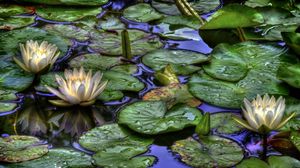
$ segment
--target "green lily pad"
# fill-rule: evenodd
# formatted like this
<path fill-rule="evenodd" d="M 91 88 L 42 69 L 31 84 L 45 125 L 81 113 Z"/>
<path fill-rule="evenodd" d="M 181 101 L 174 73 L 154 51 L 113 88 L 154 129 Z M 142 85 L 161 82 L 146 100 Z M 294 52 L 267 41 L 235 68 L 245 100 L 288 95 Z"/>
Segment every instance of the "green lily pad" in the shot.
<path fill-rule="evenodd" d="M 300 128 L 300 117 L 299 119 L 300 113 L 300 100 L 292 97 L 286 97 L 286 103 L 285 116 L 289 115 L 294 112 L 296 113 L 296 117 L 295 117 L 290 120 L 281 128 L 280 127 L 280 131 L 286 131 L 299 130 Z"/>
<path fill-rule="evenodd" d="M 233 116 L 237 116 L 235 114 L 229 113 L 215 113 L 210 116 L 210 120 L 211 128 L 216 130 L 219 133 L 228 134 L 232 134 L 240 132 L 242 129 L 243 131 L 243 127 L 239 125 L 236 121 L 233 120 Z"/>
<path fill-rule="evenodd" d="M 75 39 L 79 41 L 85 41 L 89 40 L 90 36 L 90 32 L 74 25 L 70 25 L 56 24 L 48 24 L 44 26 L 43 29 L 51 33 L 51 34 L 55 34 L 55 35 L 71 39 Z"/>
<path fill-rule="evenodd" d="M 136 168 L 145 168 L 149 167 L 154 163 L 155 159 L 155 157 L 151 156 L 136 156 L 142 153 L 130 150 L 121 150 L 119 151 L 117 150 L 113 152 L 97 152 L 93 157 L 94 160 L 96 165 L 101 167 L 110 168 L 114 168 L 118 167 L 123 168 L 121 167 Z"/>
<path fill-rule="evenodd" d="M 124 97 L 124 95 L 122 91 L 117 91 L 119 90 L 114 91 L 110 90 L 105 90 L 96 98 L 99 100 L 105 101 L 106 102 L 116 100 L 118 100 Z"/>
<path fill-rule="evenodd" d="M 195 30 L 191 28 L 186 27 L 182 28 L 174 29 L 174 31 L 171 27 L 173 26 L 168 24 L 162 23 L 156 26 L 160 29 L 159 35 L 163 37 L 164 38 L 175 40 L 189 40 L 200 41 L 201 39 L 202 38 L 198 35 L 198 31 Z"/>
<path fill-rule="evenodd" d="M 89 46 L 95 51 L 105 55 L 118 55 L 118 56 L 122 55 L 121 34 L 121 30 L 117 30 L 114 32 L 107 32 L 93 33 L 92 36 L 91 43 Z M 132 55 L 142 55 L 146 53 L 162 47 L 163 45 L 160 41 L 158 37 L 158 36 L 143 32 L 144 31 L 134 30 L 128 30 L 132 52 Z"/>
<path fill-rule="evenodd" d="M 290 32 L 282 32 L 282 35 L 283 39 L 290 48 L 292 48 L 295 52 L 296 53 L 299 55 L 300 55 L 300 33 Z"/>
<path fill-rule="evenodd" d="M 126 19 L 138 22 L 147 22 L 160 19 L 164 16 L 163 15 L 159 13 L 154 9 L 152 8 L 150 4 L 144 3 L 140 3 L 129 7 L 124 10 L 123 15 Z"/>
<path fill-rule="evenodd" d="M 33 13 L 34 10 L 30 8 L 27 8 L 22 6 L 16 5 L 8 5 L 0 4 L 0 18 L 10 17 L 12 16 L 28 13 Z"/>
<path fill-rule="evenodd" d="M 132 76 L 122 72 L 112 71 L 106 71 L 103 76 L 104 80 L 108 80 L 108 83 L 106 87 L 107 90 L 115 90 L 132 91 L 136 91 L 136 92 L 141 90 L 145 87 L 144 83 L 143 83 L 136 78 Z"/>
<path fill-rule="evenodd" d="M 58 148 L 56 149 L 50 149 L 48 153 L 44 156 L 40 158 L 33 160 L 14 164 L 10 164 L 4 165 L 8 168 L 35 168 L 40 167 L 51 168 L 55 168 L 59 167 L 64 168 L 91 168 L 95 167 L 92 164 L 92 160 L 90 156 L 81 152 L 76 151 L 72 149 L 62 148 Z"/>
<path fill-rule="evenodd" d="M 292 131 L 290 137 L 290 139 L 294 145 L 295 145 L 299 152 L 300 150 L 300 135 L 299 131 Z M 300 160 L 299 163 L 300 164 Z M 298 166 L 300 167 L 300 165 Z"/>
<path fill-rule="evenodd" d="M 173 67 L 176 74 L 181 74 L 192 69 L 199 70 L 198 68 L 194 68 L 196 67 L 192 64 L 199 64 L 207 61 L 211 58 L 203 54 L 191 51 L 183 50 L 173 50 L 159 49 L 161 50 L 156 50 L 145 55 L 142 60 L 144 64 L 148 66 L 156 71 L 162 70 L 164 68 L 168 65 L 173 65 L 172 69 Z"/>
<path fill-rule="evenodd" d="M 111 68 L 110 69 L 110 70 L 120 72 L 125 73 L 130 75 L 136 73 L 138 71 L 138 67 L 136 65 L 132 64 L 125 64 L 123 65 L 118 65 Z"/>
<path fill-rule="evenodd" d="M 199 139 L 200 143 L 191 137 L 186 139 L 177 141 L 173 144 L 171 148 L 173 152 L 179 153 L 182 161 L 189 165 L 193 167 L 209 168 L 214 167 L 231 167 L 238 163 L 242 160 L 244 156 L 243 154 L 243 150 L 238 144 L 231 140 L 215 136 L 204 137 Z"/>
<path fill-rule="evenodd" d="M 153 7 L 154 8 L 161 13 L 168 15 L 181 15 L 181 14 L 177 7 L 175 3 L 165 3 L 158 0 L 153 0 L 151 3 Z"/>
<path fill-rule="evenodd" d="M 171 25 L 173 27 L 187 27 L 192 28 L 196 30 L 199 29 L 199 28 L 201 24 L 199 20 L 200 19 L 198 19 L 194 17 L 181 15 L 179 16 L 168 16 L 160 20 L 160 23 L 163 23 Z"/>
<path fill-rule="evenodd" d="M 42 4 L 51 5 L 66 5 L 83 6 L 97 6 L 105 4 L 109 1 L 107 0 L 88 0 L 90 1 L 84 0 L 42 0 L 44 1 L 38 0 L 15 0 L 21 2 L 26 2 Z"/>
<path fill-rule="evenodd" d="M 67 22 L 71 22 L 79 20 L 89 16 L 95 16 L 100 13 L 101 13 L 102 9 L 103 8 L 93 7 L 88 7 L 90 8 L 84 7 L 77 8 L 73 7 L 64 7 L 48 6 L 45 6 L 41 7 L 37 7 L 36 9 L 36 13 L 40 16 L 48 20 L 60 21 Z"/>
<path fill-rule="evenodd" d="M 245 97 L 251 100 L 258 94 L 262 94 L 266 93 L 278 95 L 288 95 L 288 89 L 282 85 L 282 82 L 276 78 L 279 67 L 285 65 L 289 65 L 297 60 L 292 56 L 287 54 L 283 48 L 271 45 L 263 44 L 259 44 L 251 42 L 245 42 L 233 45 L 221 44 L 215 47 L 211 55 L 212 56 L 211 63 L 203 66 L 204 69 L 208 74 L 201 72 L 193 76 L 189 82 L 189 88 L 191 93 L 198 98 L 206 102 L 219 106 L 233 108 L 240 108 Z"/>
<path fill-rule="evenodd" d="M 125 150 L 129 149 L 138 152 L 142 152 L 147 151 L 148 147 L 153 143 L 153 139 L 149 138 L 145 138 L 135 135 L 135 133 L 125 128 L 120 126 L 117 124 L 110 124 L 108 125 L 102 125 L 104 126 L 94 128 L 86 133 L 80 137 L 79 141 L 80 145 L 89 150 L 97 152 L 97 151 L 101 151 L 112 152 L 115 150 Z"/>
<path fill-rule="evenodd" d="M 105 15 L 101 20 L 98 25 L 97 27 L 104 30 L 122 30 L 126 28 L 125 24 L 121 22 L 121 21 L 118 16 L 112 15 Z"/>
<path fill-rule="evenodd" d="M 40 42 L 43 41 L 48 41 L 48 42 L 56 45 L 62 54 L 60 55 L 64 55 L 68 51 L 68 47 L 71 46 L 71 41 L 63 38 L 62 37 L 51 34 L 43 30 L 36 28 L 29 27 L 21 29 L 5 32 L 0 32 L 0 53 L 5 53 L 8 55 L 13 56 L 18 55 L 19 51 L 19 44 L 22 43 L 26 43 L 26 41 L 31 40 L 35 40 Z"/>
<path fill-rule="evenodd" d="M 297 88 L 300 88 L 300 64 L 296 64 L 291 66 L 285 67 L 281 67 L 279 71 L 278 70 L 278 75 L 279 79 L 283 80 L 284 81 L 290 85 Z"/>
<path fill-rule="evenodd" d="M 24 71 L 17 65 L 13 63 L 12 63 L 10 59 L 6 59 L 2 58 L 4 57 L 3 55 L 1 59 L 0 57 L 0 86 L 1 90 L 5 90 L 22 91 L 29 87 L 32 84 L 34 77 L 33 75 Z"/>
<path fill-rule="evenodd" d="M 272 167 L 281 168 L 299 168 L 300 166 L 300 161 L 297 160 L 297 159 L 287 156 L 269 156 L 267 160 L 268 163 L 265 162 L 257 158 L 252 157 L 248 159 L 243 160 L 238 166 L 237 164 L 237 168 L 274 168 Z"/>
<path fill-rule="evenodd" d="M 15 16 L 13 17 L 6 18 L 4 19 L 0 18 L 0 30 L 11 30 L 24 27 L 32 24 L 35 22 L 35 17 L 31 16 L 27 17 L 29 16 Z"/>
<path fill-rule="evenodd" d="M 48 145 L 43 144 L 39 139 L 34 137 L 28 136 L 23 136 L 13 135 L 8 137 L 2 138 L 0 136 L 0 161 L 5 162 L 10 162 L 12 163 L 25 161 L 35 159 L 40 157 L 44 155 L 48 152 Z"/>
<path fill-rule="evenodd" d="M 113 57 L 103 56 L 99 54 L 87 54 L 83 55 L 76 57 L 69 62 L 70 67 L 75 68 L 83 67 L 86 69 L 91 69 L 94 71 L 99 71 L 107 70 L 114 66 L 118 65 L 122 63 L 121 58 L 122 57 Z"/>
<path fill-rule="evenodd" d="M 0 113 L 3 112 L 5 112 L 13 110 L 17 107 L 17 104 L 16 103 L 12 103 L 0 102 Z"/>
<path fill-rule="evenodd" d="M 4 101 L 2 100 L 6 101 L 15 100 L 19 98 L 16 96 L 17 91 L 11 90 L 6 90 L 8 89 L 4 90 L 1 90 L 0 88 L 0 101 Z"/>
<path fill-rule="evenodd" d="M 154 89 L 148 92 L 143 96 L 143 100 L 150 101 L 157 101 L 161 100 L 165 102 L 169 108 L 178 103 L 185 103 L 192 107 L 196 107 L 200 105 L 201 103 L 199 100 L 194 97 L 189 93 L 187 85 L 177 84 L 179 83 L 174 83 L 163 87 Z"/>
<path fill-rule="evenodd" d="M 232 28 L 244 27 L 248 27 L 257 26 L 263 23 L 264 23 L 264 16 L 254 9 L 249 7 L 237 4 L 229 4 L 222 8 L 216 12 L 210 17 L 209 16 L 208 20 L 200 29 L 204 30 L 211 29 Z"/>
<path fill-rule="evenodd" d="M 201 112 L 195 108 L 190 107 L 185 105 L 176 105 L 172 107 L 169 111 L 165 102 L 161 101 L 143 101 L 141 102 L 137 102 L 127 106 L 119 112 L 118 123 L 126 125 L 133 130 L 140 133 L 153 135 L 158 134 L 177 131 L 184 129 L 186 127 L 193 126 L 199 123 L 201 116 Z"/>

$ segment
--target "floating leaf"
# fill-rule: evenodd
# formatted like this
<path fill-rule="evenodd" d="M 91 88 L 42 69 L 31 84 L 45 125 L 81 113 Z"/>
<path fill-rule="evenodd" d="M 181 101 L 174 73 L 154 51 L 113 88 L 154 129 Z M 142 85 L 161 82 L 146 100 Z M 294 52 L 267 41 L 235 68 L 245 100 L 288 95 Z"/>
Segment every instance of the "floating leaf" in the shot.
<path fill-rule="evenodd" d="M 136 65 L 132 64 L 125 64 L 123 65 L 118 65 L 111 68 L 110 70 L 124 73 L 129 74 L 129 75 L 132 74 L 136 73 L 138 71 L 138 67 Z"/>
<path fill-rule="evenodd" d="M 246 42 L 233 45 L 221 44 L 215 47 L 211 55 L 212 57 L 211 64 L 204 65 L 204 69 L 209 75 L 202 72 L 193 76 L 189 82 L 189 88 L 191 93 L 198 98 L 214 105 L 232 108 L 240 108 L 244 98 L 253 99 L 258 94 L 263 94 L 265 93 L 281 95 L 287 95 L 289 90 L 281 84 L 281 81 L 276 78 L 279 67 L 283 65 L 289 65 L 296 59 L 292 56 L 287 54 L 285 49 L 277 46 L 263 44 L 259 44 L 251 42 Z"/>
<path fill-rule="evenodd" d="M 76 7 L 71 7 L 65 8 L 67 7 L 46 6 L 42 6 L 44 7 L 37 7 L 36 9 L 36 13 L 40 16 L 48 20 L 60 21 L 67 22 L 71 22 L 79 20 L 89 16 L 95 16 L 100 13 L 101 13 L 102 8 L 94 7 L 90 8 L 92 7 L 87 8 L 87 7 L 80 7 L 74 8 Z"/>
<path fill-rule="evenodd" d="M 98 25 L 97 27 L 104 30 L 122 30 L 126 28 L 124 23 L 122 23 L 120 19 L 118 19 L 120 18 L 114 15 L 105 15 L 101 20 Z"/>
<path fill-rule="evenodd" d="M 48 145 L 43 144 L 39 139 L 34 137 L 28 136 L 24 136 L 12 135 L 12 136 L 1 138 L 0 136 L 0 161 L 5 162 L 10 162 L 12 163 L 25 161 L 35 159 L 40 157 L 44 155 L 48 152 Z"/>
<path fill-rule="evenodd" d="M 257 158 L 252 157 L 248 159 L 243 160 L 238 166 L 237 164 L 237 168 L 268 168 L 272 167 L 281 168 L 299 168 L 300 166 L 300 161 L 291 157 L 285 156 L 269 156 L 267 160 L 268 163 L 265 162 Z"/>
<path fill-rule="evenodd" d="M 299 152 L 300 150 L 300 135 L 299 131 L 292 131 L 290 137 L 290 139 L 294 145 L 295 145 Z M 300 162 L 299 163 L 300 165 Z"/>
<path fill-rule="evenodd" d="M 151 4 L 143 3 L 139 3 L 135 5 L 129 7 L 124 10 L 123 15 L 126 19 L 138 22 L 147 22 L 160 19 L 164 16 L 157 12 L 149 5 Z"/>
<path fill-rule="evenodd" d="M 93 33 L 92 36 L 90 47 L 97 52 L 98 52 L 105 55 L 118 55 L 118 56 L 122 55 L 121 36 L 121 30 L 118 30 L 114 32 L 107 32 Z M 159 38 L 155 35 L 149 34 L 142 31 L 136 30 L 128 30 L 129 36 L 129 38 L 131 42 L 131 49 L 132 55 L 142 55 L 146 53 L 162 47 L 163 45 L 159 40 Z"/>
<path fill-rule="evenodd" d="M 182 161 L 189 165 L 193 167 L 209 168 L 214 167 L 229 167 L 233 166 L 241 161 L 244 157 L 242 148 L 236 143 L 228 139 L 223 138 L 215 136 L 210 136 L 206 137 L 202 137 L 199 139 L 200 143 L 193 138 L 189 138 L 182 140 L 177 141 L 173 144 L 171 148 L 173 152 L 179 153 Z"/>
<path fill-rule="evenodd" d="M 177 7 L 175 3 L 165 3 L 158 0 L 153 0 L 151 3 L 153 7 L 154 8 L 158 11 L 164 14 L 169 15 L 181 15 L 181 14 Z"/>
<path fill-rule="evenodd" d="M 35 17 L 29 16 L 30 17 L 26 16 L 16 16 L 14 17 L 5 18 L 5 19 L 0 18 L 0 30 L 11 30 L 24 27 L 32 24 L 35 22 Z"/>
<path fill-rule="evenodd" d="M 16 91 L 12 90 L 4 89 L 6 90 L 0 90 L 0 101 L 4 101 L 2 100 L 6 101 L 15 100 L 19 98 L 16 96 Z"/>
<path fill-rule="evenodd" d="M 160 31 L 159 32 L 160 36 L 161 36 L 168 39 L 177 40 L 189 40 L 200 41 L 201 39 L 201 38 L 198 33 L 198 31 L 188 27 L 172 29 L 171 26 L 173 26 L 168 24 L 162 23 L 158 25 L 157 26 Z"/>
<path fill-rule="evenodd" d="M 296 64 L 291 66 L 285 67 L 281 67 L 279 71 L 278 70 L 278 75 L 279 79 L 283 80 L 284 81 L 290 85 L 297 88 L 300 88 L 300 64 Z"/>
<path fill-rule="evenodd" d="M 237 116 L 235 114 L 229 113 L 216 113 L 211 115 L 211 128 L 216 130 L 218 133 L 229 134 L 233 134 L 239 132 L 243 129 L 243 127 L 239 125 L 236 121 L 233 120 L 233 116 Z"/>
<path fill-rule="evenodd" d="M 0 102 L 0 113 L 3 112 L 5 112 L 13 110 L 18 106 L 16 105 L 18 104 L 14 103 Z"/>
<path fill-rule="evenodd" d="M 49 168 L 55 168 L 59 167 L 68 168 L 91 168 L 95 167 L 92 164 L 92 160 L 90 156 L 81 152 L 76 151 L 72 149 L 64 148 L 57 148 L 55 149 L 50 149 L 48 153 L 44 156 L 40 158 L 34 160 L 13 164 L 6 164 L 5 167 L 10 168 L 21 168 L 19 167 L 34 168 L 42 167 Z"/>
<path fill-rule="evenodd" d="M 130 150 L 121 150 L 119 151 L 117 150 L 113 152 L 99 152 L 92 156 L 94 160 L 96 165 L 99 166 L 107 168 L 125 167 L 136 168 L 145 168 L 149 167 L 154 163 L 155 159 L 155 157 L 151 156 L 136 156 L 142 153 Z"/>
<path fill-rule="evenodd" d="M 10 5 L 0 4 L 0 18 L 10 17 L 12 16 L 28 13 L 33 13 L 33 9 L 32 9 L 28 7 L 27 8 L 22 6 L 16 5 Z"/>
<path fill-rule="evenodd" d="M 163 70 L 161 69 L 165 68 L 168 64 L 173 65 L 172 67 L 176 74 L 188 74 L 185 72 L 194 72 L 200 69 L 195 67 L 193 64 L 199 64 L 208 61 L 209 59 L 210 58 L 205 55 L 200 53 L 184 50 L 171 50 L 161 49 L 151 52 L 144 56 L 142 60 L 144 64 L 150 67 L 156 71 Z M 195 71 L 191 71 L 189 70 L 194 69 Z M 182 67 L 179 66 L 182 65 Z"/>
<path fill-rule="evenodd" d="M 143 102 L 138 102 L 131 104 L 127 106 L 119 112 L 118 123 L 126 125 L 133 130 L 140 133 L 153 135 L 181 130 L 186 127 L 192 126 L 198 124 L 199 120 L 202 115 L 198 109 L 183 105 L 179 105 L 173 106 L 169 111 L 165 102 L 161 101 L 141 101 Z"/>
<path fill-rule="evenodd" d="M 282 32 L 282 35 L 283 39 L 289 47 L 291 47 L 295 52 L 296 53 L 299 55 L 300 55 L 300 33 L 290 32 Z"/>
<path fill-rule="evenodd" d="M 56 24 L 48 24 L 44 26 L 43 25 L 43 29 L 51 33 L 52 34 L 56 34 L 54 35 L 60 36 L 71 39 L 75 39 L 79 41 L 85 41 L 89 40 L 90 36 L 90 32 L 74 25 L 70 25 Z"/>
<path fill-rule="evenodd" d="M 200 101 L 195 98 L 190 94 L 188 90 L 187 85 L 183 85 L 176 83 L 174 83 L 167 86 L 166 86 L 160 88 L 154 89 L 147 93 L 143 96 L 143 100 L 152 101 L 157 101 L 161 100 L 165 102 L 166 102 L 168 107 L 172 107 L 174 105 L 178 103 L 185 103 L 192 107 L 196 107 L 200 105 L 201 103 Z"/>
<path fill-rule="evenodd" d="M 204 30 L 211 29 L 232 28 L 244 27 L 248 27 L 257 26 L 263 23 L 264 23 L 264 16 L 254 9 L 249 7 L 237 4 L 229 4 L 222 8 L 216 12 L 210 17 L 209 17 L 207 21 L 200 29 Z"/>
<path fill-rule="evenodd" d="M 108 0 L 88 0 L 90 1 L 82 0 L 42 0 L 44 1 L 38 0 L 17 0 L 15 1 L 24 2 L 37 3 L 41 4 L 52 5 L 66 5 L 83 6 L 97 6 L 102 5 L 108 2 Z"/>
<path fill-rule="evenodd" d="M 111 124 L 107 125 L 102 125 L 104 126 L 94 128 L 86 133 L 82 136 L 80 137 L 79 141 L 80 145 L 89 150 L 97 152 L 98 151 L 108 151 L 106 152 L 117 150 L 130 150 L 138 152 L 142 152 L 147 151 L 149 145 L 153 144 L 153 139 L 140 137 L 136 135 L 131 131 L 125 128 L 120 126 L 117 124 Z"/>

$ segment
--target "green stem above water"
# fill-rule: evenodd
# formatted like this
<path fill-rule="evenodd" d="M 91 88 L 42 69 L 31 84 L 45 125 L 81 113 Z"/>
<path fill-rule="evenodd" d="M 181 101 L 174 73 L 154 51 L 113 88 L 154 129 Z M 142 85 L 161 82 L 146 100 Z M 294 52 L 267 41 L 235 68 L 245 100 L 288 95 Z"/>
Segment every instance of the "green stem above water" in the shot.
<path fill-rule="evenodd" d="M 188 0 L 175 0 L 175 3 L 177 7 L 182 14 L 183 15 L 187 16 L 191 16 L 196 17 L 200 22 L 202 26 L 205 22 L 198 14 L 189 3 L 189 2 L 186 1 Z"/>

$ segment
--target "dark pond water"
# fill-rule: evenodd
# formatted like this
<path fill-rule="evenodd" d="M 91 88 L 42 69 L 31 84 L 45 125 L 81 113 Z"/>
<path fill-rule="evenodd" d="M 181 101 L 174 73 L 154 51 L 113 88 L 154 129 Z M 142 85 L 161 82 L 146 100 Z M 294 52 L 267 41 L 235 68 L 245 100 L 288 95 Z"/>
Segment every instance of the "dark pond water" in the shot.
<path fill-rule="evenodd" d="M 49 95 L 37 92 L 31 89 L 19 94 L 19 107 L 13 111 L 1 114 L 0 119 L 1 126 L 0 133 L 4 136 L 11 134 L 22 134 L 35 135 L 44 139 L 55 147 L 70 146 L 87 153 L 91 153 L 81 148 L 77 141 L 78 136 L 89 129 L 101 125 L 114 122 L 118 110 L 125 105 L 138 100 L 147 92 L 152 89 L 157 87 L 153 80 L 153 71 L 141 63 L 140 57 L 134 57 L 131 61 L 138 65 L 138 71 L 133 75 L 146 84 L 146 88 L 137 94 L 128 92 L 124 98 L 120 101 L 105 102 L 104 104 L 98 103 L 94 106 L 86 108 L 57 108 L 47 103 L 46 99 Z M 185 168 L 190 167 L 179 161 L 179 156 L 171 152 L 169 146 L 176 140 L 184 138 L 193 135 L 194 129 L 186 129 L 175 134 L 169 134 L 157 136 L 155 143 L 151 146 L 149 151 L 144 155 L 152 155 L 157 157 L 157 162 L 152 166 L 155 168 Z M 240 144 L 246 151 L 245 156 L 257 156 L 261 151 L 261 139 L 259 135 L 246 131 L 233 135 L 220 135 L 234 140 Z M 212 49 L 203 41 L 195 41 L 191 40 L 185 41 L 164 40 L 165 48 L 192 50 L 206 54 L 210 53 Z M 87 43 L 82 43 L 75 41 L 72 50 L 72 55 L 69 54 L 59 61 L 65 61 L 71 57 L 74 57 L 83 53 L 89 53 L 94 52 L 87 48 Z M 122 18 L 122 20 L 129 28 L 142 30 L 148 32 L 152 29 L 154 33 L 160 31 L 155 27 L 144 23 L 142 24 L 134 23 Z M 240 111 L 236 109 L 224 109 L 204 103 L 198 107 L 205 112 L 215 113 L 222 112 L 235 112 L 239 113 Z M 115 0 L 106 5 L 105 8 L 111 8 L 115 10 L 120 10 L 129 5 L 135 2 L 131 0 Z M 46 23 L 54 23 L 41 18 L 37 18 L 36 22 L 33 26 L 40 26 Z M 180 80 L 183 83 L 187 82 L 187 77 L 181 75 Z M 59 70 L 64 68 L 65 64 L 61 64 L 54 69 Z M 269 148 L 269 154 L 277 154 L 276 151 Z M 195 36 L 199 36 L 197 31 L 194 31 Z M 204 14 L 205 18 L 211 14 Z M 61 24 L 69 24 L 67 23 L 58 23 Z"/>

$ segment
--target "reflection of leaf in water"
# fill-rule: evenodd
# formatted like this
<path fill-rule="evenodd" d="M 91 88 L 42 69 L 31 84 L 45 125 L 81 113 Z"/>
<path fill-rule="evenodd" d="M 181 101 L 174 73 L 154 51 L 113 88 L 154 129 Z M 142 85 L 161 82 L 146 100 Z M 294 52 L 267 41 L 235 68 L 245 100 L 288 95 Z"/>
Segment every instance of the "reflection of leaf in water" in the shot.
<path fill-rule="evenodd" d="M 43 133 L 45 134 L 47 131 L 47 126 L 45 121 L 45 116 L 42 111 L 37 108 L 33 105 L 30 105 L 32 106 L 28 106 L 24 111 L 18 113 L 19 115 L 17 119 L 17 122 L 20 126 L 21 124 L 21 131 L 23 132 L 27 132 L 31 135 L 35 135 Z"/>

